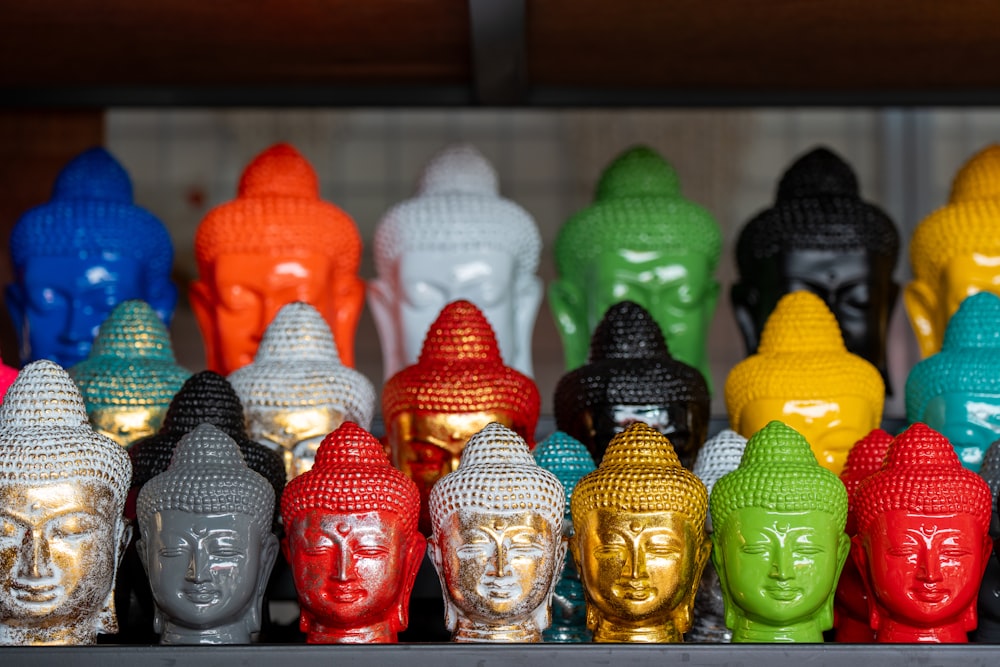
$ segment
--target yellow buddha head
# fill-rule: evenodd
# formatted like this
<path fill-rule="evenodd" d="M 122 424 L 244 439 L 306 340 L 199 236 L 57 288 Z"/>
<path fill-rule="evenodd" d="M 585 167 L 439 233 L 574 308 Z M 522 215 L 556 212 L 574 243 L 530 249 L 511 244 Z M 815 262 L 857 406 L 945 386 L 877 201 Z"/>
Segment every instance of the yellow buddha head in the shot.
<path fill-rule="evenodd" d="M 694 597 L 711 548 L 705 529 L 708 495 L 703 483 L 691 472 L 683 468 L 667 437 L 644 423 L 635 423 L 611 440 L 599 468 L 579 481 L 570 500 L 575 534 L 569 543 L 584 587 L 587 604 L 587 622 L 596 642 L 679 642 L 691 625 Z"/>
<path fill-rule="evenodd" d="M 757 353 L 737 364 L 729 374 L 725 387 L 725 397 L 731 428 L 748 438 L 773 420 L 782 421 L 805 436 L 821 465 L 839 475 L 851 446 L 880 424 L 884 402 L 884 383 L 878 371 L 871 363 L 847 351 L 834 315 L 820 298 L 809 292 L 800 291 L 784 295 L 765 325 Z"/>
<path fill-rule="evenodd" d="M 988 291 L 1000 295 L 1000 210 L 1000 144 L 992 144 L 973 156 L 960 170 L 954 179 L 948 203 L 925 218 L 915 229 L 910 245 L 910 260 L 914 278 L 904 289 L 904 303 L 923 357 L 940 351 L 947 322 L 967 296 L 980 291 Z"/>

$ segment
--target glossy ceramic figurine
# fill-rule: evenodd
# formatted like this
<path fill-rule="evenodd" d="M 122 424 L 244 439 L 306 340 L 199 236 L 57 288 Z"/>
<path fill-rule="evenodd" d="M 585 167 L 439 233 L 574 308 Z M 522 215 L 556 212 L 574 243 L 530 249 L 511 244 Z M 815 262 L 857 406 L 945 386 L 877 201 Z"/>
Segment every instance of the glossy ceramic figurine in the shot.
<path fill-rule="evenodd" d="M 587 622 L 596 642 L 680 642 L 692 623 L 693 601 L 711 545 L 705 531 L 708 495 L 703 484 L 689 471 L 682 467 L 668 439 L 652 427 L 637 422 L 613 438 L 598 469 L 578 482 L 571 503 L 575 534 L 570 544 L 587 598 Z"/>
<path fill-rule="evenodd" d="M 380 338 L 385 378 L 416 362 L 429 327 L 445 304 L 461 299 L 472 301 L 484 314 L 495 332 L 502 356 L 510 366 L 527 375 L 532 376 L 531 344 L 534 325 L 542 295 L 542 280 L 536 275 L 542 242 L 534 220 L 521 206 L 500 196 L 497 174 L 490 163 L 474 148 L 465 144 L 446 148 L 431 159 L 423 171 L 417 195 L 389 209 L 376 228 L 374 249 L 377 277 L 369 284 L 369 303 Z"/>
<path fill-rule="evenodd" d="M 996 210 L 1000 202 L 1000 145 L 994 144 L 974 155 L 960 170 L 953 181 L 949 202 L 919 223 L 910 242 L 910 260 L 914 278 L 904 289 L 904 303 L 923 357 L 927 357 L 937 352 L 941 347 L 948 321 L 966 297 L 978 291 L 1000 292 L 1000 230 L 996 225 Z"/>
<path fill-rule="evenodd" d="M 869 624 L 868 611 L 868 595 L 853 559 L 849 557 L 840 575 L 835 597 L 834 606 L 835 640 L 841 643 L 870 643 L 875 641 L 875 634 Z M 847 534 L 853 537 L 856 533 L 857 522 L 854 511 L 853 494 L 860 482 L 880 469 L 893 436 L 881 429 L 875 429 L 852 447 L 840 477 L 848 494 L 848 511 L 846 529 Z"/>
<path fill-rule="evenodd" d="M 952 443 L 963 465 L 976 472 L 982 463 L 984 452 L 1000 435 L 1000 297 L 987 291 L 966 298 L 949 322 L 940 351 L 915 365 L 906 380 L 906 411 L 909 422 L 923 422 L 941 433 Z"/>
<path fill-rule="evenodd" d="M 673 358 L 667 348 L 662 332 L 650 313 L 634 302 L 622 301 L 610 307 L 593 333 L 589 363 L 564 375 L 557 384 L 554 403 L 557 427 L 584 443 L 599 463 L 611 438 L 634 422 L 646 423 L 668 436 L 683 465 L 690 468 L 706 436 L 710 413 L 710 397 L 705 379 L 696 369 Z"/>
<path fill-rule="evenodd" d="M 396 467 L 416 482 L 421 496 L 421 531 L 428 535 L 430 529 L 427 501 L 431 488 L 440 477 L 456 469 L 468 438 L 493 421 L 511 428 L 532 445 L 540 408 L 538 389 L 530 378 L 503 364 L 493 332 L 481 311 L 468 301 L 456 301 L 445 307 L 429 330 L 418 362 L 400 371 L 383 386 L 382 403 L 387 438 Z"/>
<path fill-rule="evenodd" d="M 989 558 L 980 588 L 977 605 L 978 625 L 970 639 L 978 643 L 1000 643 L 1000 560 L 998 560 L 996 546 L 1000 537 L 1000 520 L 998 520 L 998 496 L 1000 496 L 1000 440 L 992 444 L 985 454 L 979 473 L 990 488 L 993 501 L 990 530 L 990 535 L 994 542 L 994 551 Z"/>
<path fill-rule="evenodd" d="M 869 593 L 869 620 L 879 642 L 930 642 L 963 643 L 977 624 L 976 599 L 992 545 L 988 532 L 991 510 L 990 487 L 976 474 L 963 468 L 946 437 L 917 422 L 892 442 L 881 469 L 861 482 L 853 496 L 858 529 L 852 553 Z"/>
<path fill-rule="evenodd" d="M 814 293 L 822 299 L 837 318 L 847 349 L 874 364 L 886 380 L 886 341 L 889 322 L 899 290 L 892 278 L 901 245 L 899 235 L 891 219 L 879 208 L 861 199 L 857 179 L 851 167 L 836 153 L 821 146 L 797 158 L 780 179 L 774 205 L 755 215 L 740 232 L 735 253 L 740 277 L 731 292 L 734 313 L 749 354 L 756 352 L 763 327 L 781 296 L 800 289 Z"/>
<path fill-rule="evenodd" d="M 114 586 L 117 567 L 132 532 L 122 516 L 131 473 L 128 457 L 121 445 L 91 430 L 80 394 L 65 371 L 54 363 L 43 359 L 25 366 L 9 389 L 0 410 L 0 645 L 94 644 L 98 633 L 115 634 L 118 629 L 114 603 Z"/>
<path fill-rule="evenodd" d="M 260 631 L 262 603 L 266 585 L 278 551 L 278 539 L 271 531 L 275 499 L 273 488 L 265 478 L 248 468 L 235 441 L 211 424 L 202 424 L 182 438 L 175 448 L 169 468 L 146 483 L 137 497 L 137 514 L 140 536 L 136 549 L 148 574 L 156 607 L 154 630 L 161 634 L 161 644 L 249 644 L 253 633 Z"/>
<path fill-rule="evenodd" d="M 820 464 L 837 474 L 841 471 L 851 446 L 880 424 L 884 402 L 884 382 L 874 365 L 846 350 L 834 315 L 818 296 L 810 292 L 800 291 L 783 296 L 764 328 L 758 352 L 739 363 L 731 371 L 725 384 L 725 399 L 731 427 L 748 438 L 773 420 L 782 421 L 802 434 L 811 445 Z"/>
<path fill-rule="evenodd" d="M 567 369 L 574 369 L 585 363 L 591 333 L 610 306 L 626 298 L 643 306 L 655 317 L 677 359 L 698 369 L 707 379 L 710 374 L 705 344 L 720 289 L 714 275 L 723 242 L 718 224 L 707 210 L 681 196 L 677 172 L 660 156 L 648 147 L 634 147 L 621 154 L 603 173 L 597 187 L 594 203 L 569 219 L 560 230 L 554 245 L 558 277 L 549 287 L 550 306 L 563 342 Z"/>
<path fill-rule="evenodd" d="M 151 479 L 167 470 L 175 448 L 180 440 L 201 424 L 210 424 L 236 442 L 243 460 L 248 467 L 269 481 L 278 504 L 285 485 L 285 469 L 280 454 L 251 440 L 245 430 L 242 405 L 234 390 L 227 380 L 213 371 L 202 371 L 191 376 L 183 385 L 170 404 L 160 430 L 155 435 L 136 441 L 128 450 L 133 466 L 132 495 L 136 494 Z M 275 507 L 275 528 L 277 524 L 278 513 Z"/>
<path fill-rule="evenodd" d="M 431 491 L 428 505 L 433 529 L 427 548 L 440 580 L 446 606 L 445 623 L 455 642 L 539 642 L 550 621 L 550 604 L 562 570 L 567 546 L 562 531 L 566 492 L 556 476 L 536 464 L 523 437 L 494 421 L 470 438 L 458 468 L 438 481 Z"/>
<path fill-rule="evenodd" d="M 243 171 L 236 199 L 210 210 L 197 229 L 194 246 L 200 278 L 190 286 L 189 296 L 202 333 L 209 369 L 226 375 L 252 361 L 263 332 L 283 304 L 298 301 L 310 302 L 320 311 L 332 329 L 341 357 L 348 366 L 353 366 L 353 338 L 364 300 L 364 284 L 357 275 L 361 254 L 361 239 L 353 220 L 339 208 L 320 199 L 318 181 L 312 166 L 291 145 L 277 144 L 260 153 Z"/>
<path fill-rule="evenodd" d="M 6 287 L 5 300 L 20 340 L 22 362 L 48 358 L 67 368 L 86 359 L 99 327 L 118 302 L 138 298 L 150 304 L 164 322 L 169 324 L 177 298 L 177 288 L 170 280 L 174 250 L 167 230 L 155 216 L 134 204 L 131 179 L 122 167 L 104 148 L 92 148 L 75 157 L 58 175 L 50 201 L 27 212 L 16 223 L 10 236 L 10 249 L 15 281 Z"/>
<path fill-rule="evenodd" d="M 725 604 L 720 581 L 710 560 L 705 566 L 694 603 L 694 619 L 691 629 L 685 636 L 685 643 L 729 643 L 732 638 L 732 632 L 725 624 Z M 708 439 L 700 451 L 692 471 L 705 485 L 709 495 L 718 479 L 738 468 L 748 439 L 728 428 Z M 706 529 L 711 535 L 712 523 L 710 515 L 706 522 Z"/>
<path fill-rule="evenodd" d="M 151 435 L 160 427 L 169 404 L 190 373 L 176 363 L 168 332 L 151 307 L 143 301 L 129 300 L 119 304 L 101 325 L 88 358 L 67 370 L 81 392 L 93 428 L 126 447 L 138 439 Z"/>
<path fill-rule="evenodd" d="M 253 362 L 230 375 L 229 379 L 243 403 L 249 435 L 255 440 L 279 452 L 285 463 L 288 480 L 311 468 L 319 442 L 345 421 L 352 421 L 366 429 L 370 427 L 375 405 L 375 391 L 370 381 L 360 373 L 342 364 L 331 331 L 319 311 L 309 304 L 298 302 L 284 305 L 266 329 Z"/>
<path fill-rule="evenodd" d="M 823 642 L 823 632 L 833 626 L 833 603 L 837 581 L 850 549 L 850 540 L 844 531 L 848 504 L 844 486 L 833 473 L 819 465 L 804 436 L 788 426 L 775 420 L 753 435 L 748 442 L 739 467 L 716 482 L 711 495 L 713 559 L 725 601 L 726 625 L 733 630 L 732 642 Z"/>
<path fill-rule="evenodd" d="M 573 490 L 580 479 L 596 469 L 593 459 L 584 445 L 574 438 L 560 431 L 557 431 L 536 446 L 533 454 L 539 465 L 557 476 L 566 492 L 566 502 L 562 526 L 562 532 L 565 539 L 570 540 L 574 534 L 570 509 Z M 588 642 L 593 638 L 586 626 L 586 602 L 580 577 L 573 561 L 570 557 L 565 563 L 553 596 L 551 625 L 543 633 L 543 641 L 563 643 Z"/>
<path fill-rule="evenodd" d="M 322 441 L 314 467 L 291 481 L 283 497 L 281 513 L 287 533 L 281 546 L 292 568 L 301 610 L 300 625 L 309 643 L 394 643 L 407 625 L 409 598 L 425 549 L 425 538 L 418 532 L 419 496 L 415 484 L 391 466 L 380 442 L 353 422 L 346 422 Z"/>

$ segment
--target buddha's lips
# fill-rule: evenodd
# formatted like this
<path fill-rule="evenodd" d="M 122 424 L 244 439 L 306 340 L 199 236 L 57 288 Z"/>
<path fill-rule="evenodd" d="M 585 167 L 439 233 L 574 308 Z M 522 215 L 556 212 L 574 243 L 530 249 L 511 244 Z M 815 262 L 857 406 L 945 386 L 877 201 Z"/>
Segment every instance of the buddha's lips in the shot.
<path fill-rule="evenodd" d="M 346 585 L 348 586 L 332 586 L 329 594 L 329 598 L 334 601 L 340 603 L 353 603 L 358 601 L 367 595 L 367 591 L 362 588 Z"/>
<path fill-rule="evenodd" d="M 220 596 L 219 590 L 210 584 L 187 586 L 183 591 L 183 595 L 189 600 L 197 604 L 209 604 L 216 601 Z"/>
<path fill-rule="evenodd" d="M 620 596 L 624 599 L 632 601 L 644 601 L 656 595 L 657 589 L 644 583 L 631 580 L 623 580 L 614 585 L 620 592 Z"/>
<path fill-rule="evenodd" d="M 54 584 L 35 585 L 17 581 L 14 581 L 11 586 L 11 593 L 19 602 L 41 604 L 50 602 L 59 597 L 62 593 L 62 587 Z"/>
<path fill-rule="evenodd" d="M 927 603 L 936 603 L 940 602 L 947 597 L 950 591 L 946 589 L 940 589 L 933 585 L 924 584 L 924 585 L 915 586 L 910 589 L 914 598 L 919 601 Z"/>
<path fill-rule="evenodd" d="M 801 588 L 784 585 L 771 585 L 773 586 L 768 586 L 764 589 L 771 598 L 781 601 L 790 601 L 800 596 L 801 592 Z"/>

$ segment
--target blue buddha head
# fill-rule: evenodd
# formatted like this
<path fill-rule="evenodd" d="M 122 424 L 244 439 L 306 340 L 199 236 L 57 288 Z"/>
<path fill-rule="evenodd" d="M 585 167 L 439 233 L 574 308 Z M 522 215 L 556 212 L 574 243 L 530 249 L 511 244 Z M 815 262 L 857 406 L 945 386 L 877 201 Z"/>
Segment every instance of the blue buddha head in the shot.
<path fill-rule="evenodd" d="M 169 324 L 177 298 L 177 288 L 170 280 L 174 249 L 168 231 L 156 217 L 133 203 L 132 183 L 126 171 L 106 149 L 96 147 L 83 152 L 66 165 L 56 179 L 50 201 L 26 212 L 14 226 L 9 243 L 15 279 L 5 290 L 6 302 L 19 338 L 23 363 L 46 358 L 68 367 L 86 359 L 99 326 L 119 302 L 138 298 L 150 304 L 165 324 Z"/>

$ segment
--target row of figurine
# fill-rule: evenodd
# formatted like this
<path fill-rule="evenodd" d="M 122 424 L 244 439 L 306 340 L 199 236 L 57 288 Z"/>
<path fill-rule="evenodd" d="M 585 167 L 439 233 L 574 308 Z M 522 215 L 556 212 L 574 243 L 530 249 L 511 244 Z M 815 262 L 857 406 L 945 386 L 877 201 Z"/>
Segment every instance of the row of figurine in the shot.
<path fill-rule="evenodd" d="M 312 468 L 286 483 L 279 455 L 247 439 L 238 398 L 225 379 L 209 370 L 192 376 L 174 399 L 162 431 L 127 450 L 89 427 L 81 395 L 64 369 L 46 359 L 27 365 L 7 392 L 0 414 L 0 645 L 93 644 L 98 633 L 116 633 L 115 584 L 146 589 L 153 601 L 152 626 L 164 644 L 250 644 L 259 630 L 266 584 L 280 551 L 291 568 L 307 641 L 314 643 L 392 643 L 407 625 L 410 594 L 425 551 L 438 573 L 445 604 L 445 623 L 455 642 L 675 642 L 688 641 L 821 642 L 832 626 L 839 642 L 966 642 L 983 607 L 980 639 L 994 642 L 1000 632 L 1000 568 L 992 554 L 991 520 L 996 502 L 986 481 L 961 465 L 949 440 L 924 424 L 913 424 L 897 437 L 875 429 L 852 448 L 841 477 L 820 465 L 804 435 L 776 420 L 748 439 L 726 430 L 708 442 L 691 471 L 683 467 L 667 436 L 640 422 L 613 436 L 598 466 L 581 443 L 558 430 L 531 452 L 524 437 L 492 421 L 472 436 L 457 467 L 434 484 L 425 505 L 415 482 L 392 466 L 379 439 L 348 421 L 322 439 Z M 1000 479 L 999 447 L 991 449 L 989 468 Z M 428 537 L 417 528 L 422 512 L 430 516 Z M 142 575 L 125 566 L 130 557 L 141 564 Z"/>
<path fill-rule="evenodd" d="M 415 196 L 387 210 L 374 235 L 375 278 L 366 284 L 358 275 L 363 241 L 350 215 L 320 197 L 315 170 L 293 147 L 280 143 L 259 154 L 243 171 L 236 198 L 210 210 L 197 228 L 193 246 L 199 276 L 187 291 L 202 334 L 208 367 L 225 376 L 250 363 L 264 329 L 284 303 L 301 300 L 315 305 L 332 328 L 344 364 L 353 367 L 355 331 L 366 296 L 380 337 L 385 379 L 417 360 L 426 331 L 444 304 L 463 299 L 478 305 L 492 325 L 505 360 L 520 372 L 532 376 L 531 338 L 544 287 L 537 274 L 542 244 L 534 219 L 521 206 L 500 196 L 496 171 L 478 151 L 467 145 L 446 148 L 427 164 Z M 547 288 L 551 310 L 562 339 L 567 370 L 584 364 L 591 334 L 608 306 L 627 298 L 645 307 L 659 324 L 675 357 L 709 377 L 706 343 L 720 288 L 714 276 L 722 249 L 721 227 L 706 209 L 682 196 L 676 170 L 652 149 L 638 146 L 619 155 L 601 175 L 593 203 L 564 222 L 553 247 L 559 277 Z M 154 215 L 134 204 L 130 176 L 107 151 L 97 147 L 78 156 L 59 174 L 50 201 L 23 214 L 9 239 L 15 281 L 6 289 L 6 303 L 20 338 L 22 363 L 46 357 L 68 368 L 86 358 L 97 329 L 116 303 L 129 299 L 145 299 L 168 325 L 179 293 L 170 278 L 174 251 L 168 231 Z M 871 362 L 886 377 L 886 332 L 900 287 L 892 280 L 901 244 L 896 226 L 879 207 L 862 199 L 853 169 L 829 149 L 817 148 L 799 157 L 781 177 L 773 205 L 754 216 L 740 232 L 735 249 L 739 276 L 730 293 L 736 318 L 749 354 L 758 349 L 764 324 L 782 295 L 800 289 L 815 292 L 836 315 L 849 350 Z M 1000 237 L 993 224 L 1000 199 L 1000 145 L 992 145 L 971 158 L 955 178 L 949 202 L 919 223 L 909 245 L 914 280 L 904 288 L 905 305 L 924 357 L 940 350 L 947 321 L 965 296 L 978 290 L 997 290 L 1000 273 Z"/>

